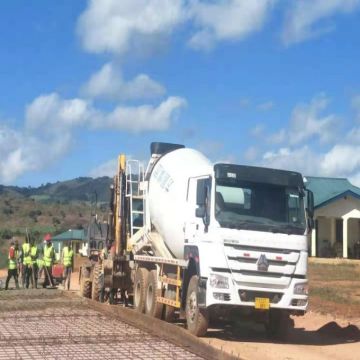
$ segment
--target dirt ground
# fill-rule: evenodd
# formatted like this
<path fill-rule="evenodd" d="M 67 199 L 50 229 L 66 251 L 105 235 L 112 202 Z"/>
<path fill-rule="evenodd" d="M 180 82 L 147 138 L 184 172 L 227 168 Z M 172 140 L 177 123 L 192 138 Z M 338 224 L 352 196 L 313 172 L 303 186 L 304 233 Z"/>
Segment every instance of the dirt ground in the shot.
<path fill-rule="evenodd" d="M 300 359 L 319 360 L 332 359 L 347 360 L 359 358 L 360 342 L 360 319 L 354 319 L 350 321 L 343 318 L 338 318 L 313 312 L 309 312 L 303 317 L 295 317 L 295 327 L 291 332 L 286 342 L 277 342 L 267 339 L 263 326 L 250 323 L 246 323 L 219 330 L 211 330 L 206 338 L 203 338 L 203 340 L 218 348 L 226 351 L 230 353 L 238 354 L 245 359 L 277 360 L 282 359 L 290 360 Z"/>
<path fill-rule="evenodd" d="M 234 326 L 226 326 L 220 329 L 210 329 L 206 337 L 202 338 L 203 341 L 226 352 L 247 359 L 275 360 L 282 359 L 290 360 L 300 359 L 319 360 L 332 359 L 347 360 L 359 358 L 360 340 L 360 306 L 351 299 L 350 304 L 342 303 L 337 304 L 319 296 L 311 297 L 310 310 L 304 317 L 294 317 L 295 326 L 285 343 L 267 339 L 263 326 L 259 324 L 245 323 L 239 323 Z M 352 287 L 359 284 L 357 278 L 353 281 L 333 279 L 333 284 L 325 279 L 326 285 L 331 285 L 338 289 Z M 78 290 L 78 273 L 72 273 L 71 290 Z M 315 283 L 317 281 L 314 275 L 314 286 L 324 286 L 325 283 Z M 6 271 L 0 271 L 0 279 L 6 277 Z"/>
<path fill-rule="evenodd" d="M 215 346 L 230 352 L 239 353 L 242 358 L 249 359 L 273 360 L 282 359 L 307 359 L 311 360 L 330 359 L 359 359 L 360 343 L 360 261 L 335 259 L 309 259 L 309 274 L 310 296 L 308 313 L 302 317 L 294 317 L 295 325 L 286 342 L 274 342 L 267 339 L 262 325 L 242 324 L 220 330 L 213 330 L 205 340 Z"/>

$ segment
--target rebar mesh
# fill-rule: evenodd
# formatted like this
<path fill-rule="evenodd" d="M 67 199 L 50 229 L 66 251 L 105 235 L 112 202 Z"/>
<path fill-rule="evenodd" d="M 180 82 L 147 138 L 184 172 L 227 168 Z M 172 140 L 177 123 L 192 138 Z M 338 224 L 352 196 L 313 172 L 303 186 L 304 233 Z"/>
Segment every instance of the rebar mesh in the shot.
<path fill-rule="evenodd" d="M 57 291 L 46 293 L 34 291 L 26 292 L 12 292 L 0 294 L 0 308 L 8 307 L 9 311 L 0 311 L 0 360 L 4 359 L 80 359 L 199 359 L 196 355 L 182 348 L 119 320 L 102 314 L 83 305 L 79 299 L 71 299 L 63 296 Z"/>

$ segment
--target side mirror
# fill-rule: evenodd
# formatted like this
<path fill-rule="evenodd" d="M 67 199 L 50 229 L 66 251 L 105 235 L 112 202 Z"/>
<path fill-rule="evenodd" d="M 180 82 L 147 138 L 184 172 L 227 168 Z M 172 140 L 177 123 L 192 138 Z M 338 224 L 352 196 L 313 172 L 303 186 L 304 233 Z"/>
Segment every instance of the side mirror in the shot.
<path fill-rule="evenodd" d="M 309 190 L 307 190 L 307 204 L 306 208 L 307 212 L 307 216 L 312 219 L 314 215 L 314 199 L 313 192 Z"/>
<path fill-rule="evenodd" d="M 206 230 L 210 222 L 210 209 L 207 208 L 210 200 L 209 198 L 210 194 L 211 183 L 209 178 L 205 178 L 203 179 L 199 179 L 197 182 L 196 204 L 198 207 L 195 213 L 196 217 L 202 218 L 205 226 Z"/>
<path fill-rule="evenodd" d="M 206 195 L 207 197 L 206 184 L 208 179 L 201 179 L 197 181 L 197 187 L 196 204 L 200 207 L 204 207 L 206 203 Z"/>
<path fill-rule="evenodd" d="M 202 207 L 197 208 L 195 213 L 196 217 L 200 218 L 204 218 L 206 213 L 205 207 L 204 206 L 200 206 Z"/>

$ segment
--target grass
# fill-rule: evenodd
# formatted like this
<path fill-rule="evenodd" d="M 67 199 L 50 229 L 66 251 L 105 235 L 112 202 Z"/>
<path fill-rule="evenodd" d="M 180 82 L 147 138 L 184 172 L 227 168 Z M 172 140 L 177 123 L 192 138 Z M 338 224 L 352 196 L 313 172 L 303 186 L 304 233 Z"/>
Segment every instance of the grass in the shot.
<path fill-rule="evenodd" d="M 359 304 L 360 306 L 360 301 L 354 300 L 352 300 L 351 296 L 349 296 L 348 292 L 344 292 L 344 289 L 335 288 L 331 287 L 313 287 L 310 291 L 310 297 L 315 296 L 316 296 L 328 302 L 333 302 L 339 304 Z"/>
<path fill-rule="evenodd" d="M 309 263 L 309 276 L 310 280 L 329 281 L 344 281 L 348 280 L 355 281 L 360 281 L 360 266 L 356 264 L 347 263 L 333 264 L 329 264 Z"/>
<path fill-rule="evenodd" d="M 355 317 L 360 317 L 360 263 L 339 260 L 333 264 L 318 263 L 310 262 L 309 267 L 310 309 L 326 314 L 338 315 L 350 318 Z"/>

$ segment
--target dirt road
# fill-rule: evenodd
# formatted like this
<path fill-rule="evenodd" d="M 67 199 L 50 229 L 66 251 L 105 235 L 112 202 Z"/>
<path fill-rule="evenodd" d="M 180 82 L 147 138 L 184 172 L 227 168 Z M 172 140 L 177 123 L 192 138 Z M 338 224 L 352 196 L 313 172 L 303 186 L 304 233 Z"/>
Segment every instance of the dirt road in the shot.
<path fill-rule="evenodd" d="M 286 342 L 275 342 L 267 339 L 262 325 L 244 324 L 222 330 L 212 330 L 204 341 L 220 349 L 230 352 L 238 353 L 245 359 L 278 360 L 283 359 L 290 360 L 300 359 L 319 360 L 332 359 L 347 360 L 360 358 L 360 319 L 355 319 L 350 322 L 345 319 L 341 319 L 323 315 L 316 313 L 310 312 L 304 317 L 295 318 L 295 328 L 290 334 Z"/>

